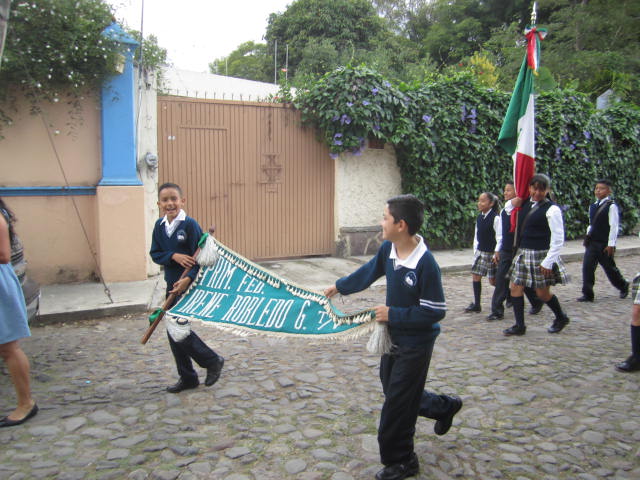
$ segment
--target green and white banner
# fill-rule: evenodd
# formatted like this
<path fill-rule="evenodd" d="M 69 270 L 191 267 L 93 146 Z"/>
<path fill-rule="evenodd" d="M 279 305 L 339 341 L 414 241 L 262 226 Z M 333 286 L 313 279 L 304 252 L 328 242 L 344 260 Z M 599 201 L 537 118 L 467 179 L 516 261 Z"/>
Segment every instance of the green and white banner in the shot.
<path fill-rule="evenodd" d="M 218 258 L 212 266 L 202 267 L 197 280 L 168 314 L 183 319 L 195 320 L 241 334 L 254 334 L 279 337 L 290 336 L 308 336 L 320 339 L 354 338 L 372 331 L 374 314 L 373 310 L 365 310 L 346 315 L 335 308 L 327 297 L 293 284 L 246 259 L 213 238 Z"/>

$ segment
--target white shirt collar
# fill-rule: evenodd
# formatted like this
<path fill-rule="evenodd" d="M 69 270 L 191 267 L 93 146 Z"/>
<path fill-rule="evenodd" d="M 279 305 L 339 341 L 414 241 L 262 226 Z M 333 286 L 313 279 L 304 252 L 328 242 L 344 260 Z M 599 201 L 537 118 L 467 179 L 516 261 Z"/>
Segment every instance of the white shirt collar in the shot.
<path fill-rule="evenodd" d="M 181 209 L 177 216 L 176 216 L 172 222 L 169 222 L 166 215 L 165 215 L 160 223 L 165 225 L 165 230 L 169 238 L 177 228 L 180 223 L 186 219 L 186 213 Z"/>
<path fill-rule="evenodd" d="M 602 205 L 605 201 L 609 200 L 609 197 L 608 196 L 606 197 L 601 200 L 599 200 L 596 202 L 598 206 Z"/>
<path fill-rule="evenodd" d="M 397 253 L 395 245 L 392 244 L 391 250 L 389 256 L 394 262 L 394 268 L 398 269 L 401 267 L 405 267 L 409 269 L 415 269 L 420 259 L 428 249 L 423 239 L 420 235 L 416 235 L 419 241 L 418 245 L 414 249 L 409 256 L 404 259 L 399 259 Z"/>

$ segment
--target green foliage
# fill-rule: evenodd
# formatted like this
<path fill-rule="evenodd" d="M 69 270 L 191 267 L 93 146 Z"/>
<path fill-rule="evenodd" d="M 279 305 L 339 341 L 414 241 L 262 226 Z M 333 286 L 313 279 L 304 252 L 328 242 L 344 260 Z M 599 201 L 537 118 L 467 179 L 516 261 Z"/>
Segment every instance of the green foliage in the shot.
<path fill-rule="evenodd" d="M 385 31 L 384 21 L 377 14 L 369 0 L 296 0 L 281 14 L 271 14 L 268 23 L 265 38 L 269 47 L 269 53 L 273 56 L 277 40 L 277 65 L 285 65 L 286 46 L 289 46 L 288 68 L 290 77 L 296 76 L 299 66 L 303 60 L 312 67 L 327 65 L 331 69 L 338 65 L 363 60 L 359 56 L 360 52 L 374 50 L 377 38 Z M 319 66 L 313 61 L 314 49 L 306 49 L 310 45 L 322 46 L 323 60 Z M 302 73 L 324 74 L 327 70 L 307 70 Z M 325 58 L 332 53 L 336 56 Z"/>
<path fill-rule="evenodd" d="M 332 154 L 336 154 L 347 151 L 357 154 L 361 153 L 370 135 L 392 143 L 397 143 L 408 133 L 409 121 L 404 119 L 406 111 L 407 98 L 398 88 L 394 87 L 379 74 L 364 66 L 357 67 L 345 66 L 325 75 L 308 89 L 299 91 L 294 105 L 301 110 L 303 121 L 316 125 L 323 134 Z"/>
<path fill-rule="evenodd" d="M 247 79 L 256 81 L 269 82 L 273 80 L 273 62 L 272 57 L 268 55 L 267 45 L 265 44 L 248 41 L 238 46 L 232 53 L 225 57 L 214 60 L 209 66 L 210 72 L 215 74 Z"/>
<path fill-rule="evenodd" d="M 43 102 L 58 102 L 64 97 L 69 98 L 70 115 L 74 121 L 80 119 L 80 97 L 98 93 L 105 80 L 116 72 L 116 66 L 122 62 L 123 45 L 105 37 L 102 33 L 114 21 L 112 9 L 104 0 L 35 0 L 30 2 L 13 2 L 10 16 L 3 61 L 0 70 L 0 119 L 6 123 L 11 123 L 11 112 L 15 107 L 16 95 L 23 95 L 30 100 L 33 114 L 38 112 Z M 146 70 L 156 69 L 166 61 L 166 50 L 158 46 L 156 37 L 151 36 L 143 42 L 143 55 L 141 61 L 139 48 L 134 59 Z M 129 29 L 129 34 L 136 39 L 140 39 L 140 33 Z"/>
<path fill-rule="evenodd" d="M 360 154 L 367 136 L 374 136 L 394 144 L 401 173 L 403 191 L 417 195 L 427 205 L 427 218 L 423 232 L 433 247 L 467 247 L 472 241 L 477 196 L 484 191 L 500 192 L 512 173 L 512 159 L 496 143 L 510 95 L 480 85 L 472 72 L 457 73 L 447 77 L 434 77 L 422 83 L 393 85 L 378 73 L 365 66 L 353 67 L 348 66 L 335 70 L 299 94 L 294 104 L 301 110 L 303 121 L 318 126 L 333 155 L 345 152 Z M 638 224 L 640 199 L 640 110 L 621 104 L 598 112 L 585 95 L 569 90 L 556 90 L 538 95 L 536 113 L 537 171 L 551 175 L 556 200 L 564 212 L 566 238 L 571 239 L 584 235 L 594 182 L 597 178 L 608 177 L 614 182 L 614 191 L 622 212 L 621 226 L 627 234 Z"/>

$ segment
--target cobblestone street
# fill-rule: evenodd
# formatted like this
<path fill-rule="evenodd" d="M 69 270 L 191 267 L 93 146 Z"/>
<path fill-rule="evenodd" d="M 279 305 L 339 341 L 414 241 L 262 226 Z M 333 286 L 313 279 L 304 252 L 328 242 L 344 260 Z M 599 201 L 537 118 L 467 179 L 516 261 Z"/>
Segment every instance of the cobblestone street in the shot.
<path fill-rule="evenodd" d="M 139 343 L 148 324 L 146 314 L 32 328 L 32 337 L 21 343 L 31 362 L 34 394 L 41 412 L 23 426 L 0 429 L 0 479 L 109 479 L 338 480 L 371 479 L 380 468 L 375 430 L 383 397 L 378 375 L 379 357 L 365 352 L 366 336 L 353 343 L 308 344 L 305 340 L 274 340 L 258 337 L 238 337 L 195 323 L 198 334 L 227 360 L 218 384 L 170 395 L 164 388 L 178 380 L 164 330 L 160 327 L 145 347 Z M 510 310 L 503 321 L 486 322 L 492 288 L 483 279 L 482 314 L 462 313 L 472 297 L 471 274 L 445 274 L 443 278 L 448 310 L 434 353 L 427 381 L 427 389 L 460 395 L 465 403 L 448 435 L 436 437 L 431 420 L 418 419 L 415 448 L 422 467 L 418 479 L 583 479 L 640 479 L 640 374 L 618 373 L 613 366 L 630 354 L 629 326 L 632 301 L 620 298 L 599 267 L 596 277 L 596 303 L 577 303 L 581 285 L 580 262 L 567 263 L 571 284 L 553 289 L 572 322 L 558 335 L 546 333 L 553 315 L 546 306 L 538 316 L 526 316 L 527 334 L 523 337 L 504 337 L 501 332 L 514 322 Z M 360 294 L 334 300 L 342 311 L 384 302 L 384 287 L 376 287 Z M 15 396 L 5 367 L 0 365 L 0 416 L 14 407 Z M 616 260 L 628 280 L 640 269 L 640 255 L 629 255 Z"/>

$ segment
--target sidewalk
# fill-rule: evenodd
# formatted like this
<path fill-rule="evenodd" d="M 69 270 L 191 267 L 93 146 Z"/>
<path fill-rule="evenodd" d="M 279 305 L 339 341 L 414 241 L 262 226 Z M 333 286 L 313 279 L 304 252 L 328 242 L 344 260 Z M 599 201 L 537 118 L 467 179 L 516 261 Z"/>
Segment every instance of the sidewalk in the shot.
<path fill-rule="evenodd" d="M 165 289 L 164 278 L 160 275 L 143 281 L 114 283 L 107 285 L 110 293 L 110 299 L 101 283 L 86 283 L 47 285 L 41 287 L 40 317 L 34 322 L 36 325 L 72 321 L 146 312 L 161 305 Z M 350 273 L 369 260 L 371 256 L 345 258 L 327 257 L 318 257 L 260 262 L 261 266 L 294 283 L 315 291 L 320 291 L 334 283 L 336 279 Z M 443 272 L 464 272 L 469 270 L 472 257 L 472 248 L 465 249 L 432 251 Z M 581 261 L 584 250 L 582 240 L 566 241 L 561 254 L 564 263 Z M 616 256 L 640 254 L 640 239 L 636 236 L 627 236 L 618 238 Z M 376 284 L 384 284 L 384 279 L 380 279 Z"/>

